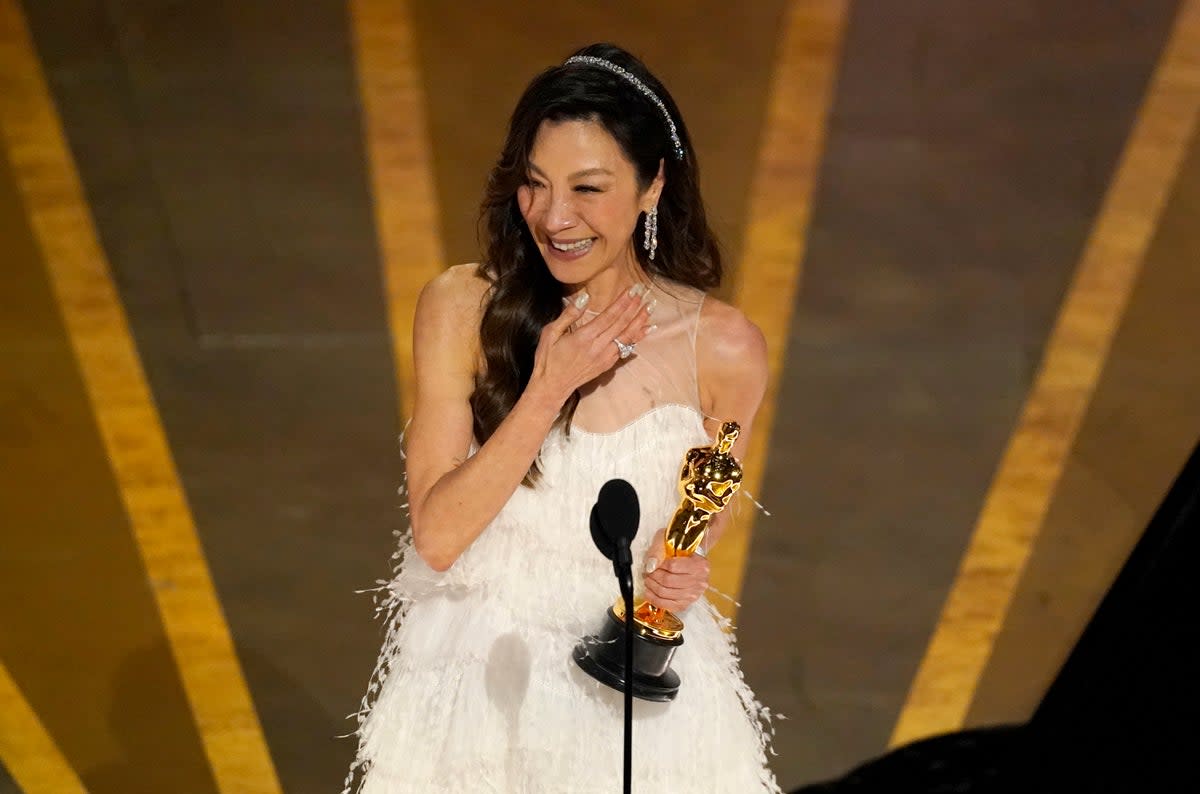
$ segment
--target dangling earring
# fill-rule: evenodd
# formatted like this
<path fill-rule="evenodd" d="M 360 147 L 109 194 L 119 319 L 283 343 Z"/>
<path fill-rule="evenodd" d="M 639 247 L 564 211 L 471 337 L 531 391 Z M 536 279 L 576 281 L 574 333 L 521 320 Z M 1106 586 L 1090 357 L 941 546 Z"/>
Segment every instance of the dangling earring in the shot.
<path fill-rule="evenodd" d="M 654 259 L 658 243 L 657 238 L 657 205 L 647 212 L 644 224 L 644 231 L 645 233 L 643 245 L 644 250 L 648 251 L 650 260 Z"/>

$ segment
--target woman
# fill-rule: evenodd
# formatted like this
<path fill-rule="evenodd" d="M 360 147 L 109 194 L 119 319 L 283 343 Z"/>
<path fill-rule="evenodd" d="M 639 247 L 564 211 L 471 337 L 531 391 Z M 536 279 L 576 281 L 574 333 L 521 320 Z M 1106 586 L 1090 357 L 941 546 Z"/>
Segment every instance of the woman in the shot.
<path fill-rule="evenodd" d="M 720 257 L 700 200 L 695 154 L 679 111 L 665 89 L 637 59 L 613 45 L 592 45 L 535 78 L 519 101 L 482 207 L 485 264 L 453 267 L 423 289 L 415 316 L 416 407 L 407 435 L 407 478 L 412 529 L 396 577 L 384 588 L 389 624 L 381 659 L 359 716 L 359 755 L 347 785 L 363 792 L 587 792 L 620 790 L 622 698 L 577 669 L 570 654 L 580 637 L 595 630 L 617 593 L 610 566 L 591 545 L 587 517 L 600 485 L 614 476 L 629 480 L 639 492 L 643 522 L 633 550 L 647 598 L 683 616 L 688 630 L 672 664 L 684 682 L 673 703 L 635 702 L 635 778 L 641 791 L 751 792 L 779 790 L 765 763 L 762 710 L 742 680 L 731 639 L 706 599 L 709 565 L 703 556 L 661 559 L 662 529 L 678 503 L 676 473 L 685 450 L 710 443 L 721 420 L 737 420 L 744 428 L 734 453 L 741 454 L 766 383 L 765 343 L 759 330 L 734 308 L 703 296 L 721 277 Z M 707 543 L 717 540 L 727 515 L 713 520 Z"/>

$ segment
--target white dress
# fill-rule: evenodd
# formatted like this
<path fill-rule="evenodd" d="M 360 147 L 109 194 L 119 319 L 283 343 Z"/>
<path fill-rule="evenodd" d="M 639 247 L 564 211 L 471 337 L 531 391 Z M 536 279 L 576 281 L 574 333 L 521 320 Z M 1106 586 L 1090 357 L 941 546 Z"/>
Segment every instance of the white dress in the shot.
<path fill-rule="evenodd" d="M 592 544 L 587 517 L 602 484 L 613 477 L 628 479 L 640 496 L 641 522 L 634 546 L 636 583 L 651 537 L 666 524 L 679 502 L 676 476 L 685 450 L 712 442 L 700 412 L 696 375 L 695 336 L 703 292 L 664 281 L 654 286 L 656 330 L 637 346 L 637 353 L 585 389 L 569 433 L 556 429 L 547 438 L 540 453 L 541 480 L 534 488 L 520 486 L 492 522 L 446 573 L 433 572 L 412 549 L 410 536 L 403 539 L 397 575 L 383 587 L 380 608 L 388 620 L 384 647 L 358 718 L 359 751 L 345 790 L 371 794 L 409 794 L 413 792 L 593 793 L 621 791 L 623 696 L 582 673 L 570 656 L 580 637 L 596 632 L 619 593 L 611 565 Z M 766 760 L 768 714 L 744 682 L 729 627 L 705 598 L 684 612 L 685 638 L 671 664 L 683 681 L 677 697 L 670 703 L 635 702 L 633 730 L 635 792 L 779 792 Z"/>

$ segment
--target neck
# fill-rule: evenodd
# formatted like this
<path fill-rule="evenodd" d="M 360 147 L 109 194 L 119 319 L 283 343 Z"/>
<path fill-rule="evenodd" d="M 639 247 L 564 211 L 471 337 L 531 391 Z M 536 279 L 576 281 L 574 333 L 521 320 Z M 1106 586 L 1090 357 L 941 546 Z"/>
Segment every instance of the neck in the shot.
<path fill-rule="evenodd" d="M 574 285 L 570 293 L 575 294 L 582 290 L 586 290 L 590 296 L 588 310 L 594 312 L 601 312 L 615 301 L 635 284 L 641 284 L 649 288 L 651 279 L 631 253 L 619 262 L 597 274 L 591 279 L 581 284 Z"/>

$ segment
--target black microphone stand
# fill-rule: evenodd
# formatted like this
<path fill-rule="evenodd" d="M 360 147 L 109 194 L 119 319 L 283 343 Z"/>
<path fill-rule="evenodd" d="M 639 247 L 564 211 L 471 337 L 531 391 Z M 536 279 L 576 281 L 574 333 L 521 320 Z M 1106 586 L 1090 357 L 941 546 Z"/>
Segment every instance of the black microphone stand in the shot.
<path fill-rule="evenodd" d="M 634 607 L 631 543 L 638 530 L 640 511 L 636 492 L 630 483 L 621 479 L 611 479 L 603 485 L 589 518 L 589 527 L 594 542 L 603 555 L 611 560 L 624 604 L 624 632 L 612 623 L 619 622 L 616 613 L 618 604 L 609 608 L 601 634 L 587 637 L 573 650 L 572 657 L 585 672 L 608 686 L 619 688 L 623 683 L 624 697 L 624 793 L 631 794 L 632 776 L 632 733 L 633 699 L 635 692 L 633 611 Z M 623 654 L 612 646 L 621 636 L 624 642 Z M 593 643 L 602 637 L 606 652 L 598 651 Z M 619 658 L 623 655 L 623 671 Z"/>
<path fill-rule="evenodd" d="M 624 691 L 624 767 L 623 790 L 624 794 L 631 794 L 632 764 L 633 656 L 633 594 L 631 540 L 623 536 L 618 540 L 613 560 L 614 569 L 625 604 L 624 630 L 625 634 Z"/>

